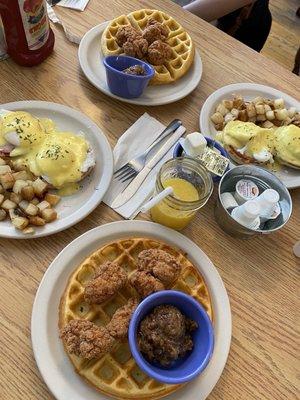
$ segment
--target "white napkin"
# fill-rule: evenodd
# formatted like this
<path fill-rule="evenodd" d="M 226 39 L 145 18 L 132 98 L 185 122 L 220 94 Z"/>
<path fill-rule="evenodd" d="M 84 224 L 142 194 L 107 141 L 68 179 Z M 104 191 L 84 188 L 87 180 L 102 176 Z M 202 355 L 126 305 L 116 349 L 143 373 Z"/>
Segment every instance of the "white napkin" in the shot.
<path fill-rule="evenodd" d="M 81 11 L 84 11 L 85 8 L 89 1 L 90 0 L 62 0 L 56 5 L 59 6 L 64 7 Z"/>
<path fill-rule="evenodd" d="M 121 136 L 116 145 L 113 152 L 115 165 L 114 170 L 116 170 L 133 158 L 137 156 L 147 149 L 166 127 L 154 118 L 145 113 Z M 114 210 L 126 219 L 133 219 L 138 214 L 142 204 L 151 197 L 155 186 L 156 175 L 162 164 L 173 156 L 173 150 L 174 146 L 185 132 L 185 128 L 181 126 L 172 134 L 153 150 L 155 152 L 161 147 L 163 143 L 168 143 L 170 149 L 167 153 L 161 160 L 152 170 L 140 188 L 130 200 L 122 206 Z M 128 185 L 128 181 L 123 183 L 116 179 L 113 179 L 109 189 L 104 198 L 104 203 L 110 206 L 120 192 Z M 151 152 L 147 159 L 154 154 Z"/>

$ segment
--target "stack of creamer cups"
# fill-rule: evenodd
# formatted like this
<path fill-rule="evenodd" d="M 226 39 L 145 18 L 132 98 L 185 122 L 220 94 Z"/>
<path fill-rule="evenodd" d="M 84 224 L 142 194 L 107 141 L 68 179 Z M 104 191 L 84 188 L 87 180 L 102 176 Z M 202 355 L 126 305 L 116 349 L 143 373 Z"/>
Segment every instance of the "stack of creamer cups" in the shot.
<path fill-rule="evenodd" d="M 280 197 L 277 191 L 270 189 L 266 189 L 260 194 L 257 186 L 252 180 L 244 179 L 237 181 L 234 193 L 228 192 L 221 193 L 221 199 L 225 207 L 231 214 L 232 218 L 242 225 L 250 229 L 256 230 L 262 227 L 263 224 L 269 220 L 276 219 L 281 212 L 279 203 Z"/>

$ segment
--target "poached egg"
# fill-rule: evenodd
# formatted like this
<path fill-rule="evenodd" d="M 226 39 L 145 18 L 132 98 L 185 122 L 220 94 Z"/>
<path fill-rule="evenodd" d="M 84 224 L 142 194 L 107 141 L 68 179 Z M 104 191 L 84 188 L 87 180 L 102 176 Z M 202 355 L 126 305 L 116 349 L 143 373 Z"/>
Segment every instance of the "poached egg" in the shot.
<path fill-rule="evenodd" d="M 55 188 L 60 189 L 64 188 L 69 185 L 79 182 L 91 169 L 95 164 L 95 159 L 93 151 L 89 143 L 82 134 L 76 134 L 66 131 L 58 131 L 53 120 L 47 119 L 39 119 L 27 112 L 21 111 L 11 112 L 0 110 L 0 151 L 8 153 L 15 165 L 27 167 L 34 175 L 42 177 Z"/>

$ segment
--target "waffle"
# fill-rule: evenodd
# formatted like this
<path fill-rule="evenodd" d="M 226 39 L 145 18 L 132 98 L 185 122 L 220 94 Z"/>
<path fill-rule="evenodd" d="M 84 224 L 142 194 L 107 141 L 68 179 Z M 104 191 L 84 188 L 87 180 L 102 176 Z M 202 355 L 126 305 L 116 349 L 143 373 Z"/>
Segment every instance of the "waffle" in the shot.
<path fill-rule="evenodd" d="M 162 65 L 154 66 L 155 70 L 155 75 L 149 83 L 153 85 L 172 83 L 180 78 L 188 71 L 192 64 L 194 59 L 195 50 L 193 42 L 190 36 L 176 20 L 162 11 L 147 9 L 142 9 L 131 13 L 127 15 L 122 15 L 112 20 L 103 32 L 101 40 L 101 46 L 102 52 L 105 56 L 122 54 L 122 50 L 116 42 L 116 35 L 119 27 L 131 25 L 141 32 L 146 26 L 147 22 L 150 17 L 165 25 L 169 31 L 169 35 L 166 41 L 172 49 L 172 57 Z"/>
<path fill-rule="evenodd" d="M 105 327 L 117 309 L 126 303 L 130 297 L 137 297 L 137 292 L 129 283 L 113 297 L 100 305 L 90 305 L 85 302 L 83 297 L 85 284 L 92 278 L 96 267 L 106 261 L 115 261 L 127 271 L 129 276 L 136 270 L 138 254 L 143 250 L 153 248 L 161 249 L 175 256 L 182 266 L 181 275 L 171 289 L 179 290 L 191 295 L 204 306 L 212 320 L 212 307 L 207 287 L 198 269 L 179 251 L 162 242 L 146 238 L 130 238 L 116 241 L 105 245 L 83 261 L 70 277 L 60 303 L 59 318 L 59 328 L 64 327 L 71 319 L 86 319 Z M 142 372 L 131 355 L 127 340 L 126 342 L 117 342 L 113 350 L 99 359 L 85 360 L 72 354 L 68 355 L 77 373 L 98 390 L 106 395 L 119 399 L 157 399 L 167 395 L 179 389 L 182 385 L 168 385 L 155 381 Z"/>

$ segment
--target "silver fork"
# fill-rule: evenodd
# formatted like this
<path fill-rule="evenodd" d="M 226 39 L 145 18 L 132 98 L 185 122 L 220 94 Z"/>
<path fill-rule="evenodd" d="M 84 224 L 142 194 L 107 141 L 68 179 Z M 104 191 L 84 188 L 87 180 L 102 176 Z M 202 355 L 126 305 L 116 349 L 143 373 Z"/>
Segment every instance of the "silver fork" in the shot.
<path fill-rule="evenodd" d="M 148 155 L 155 146 L 159 144 L 162 140 L 175 131 L 183 124 L 179 119 L 174 119 L 166 128 L 155 141 L 151 144 L 149 148 L 144 151 L 143 153 L 136 157 L 131 160 L 114 172 L 114 177 L 123 182 L 124 182 L 134 177 L 142 170 L 145 165 L 146 161 Z"/>

